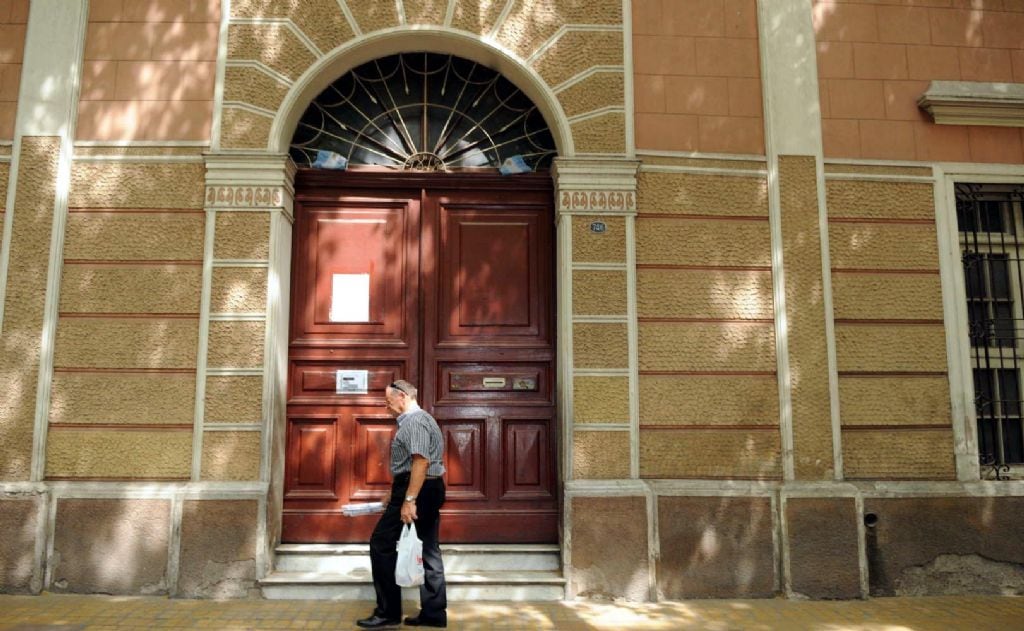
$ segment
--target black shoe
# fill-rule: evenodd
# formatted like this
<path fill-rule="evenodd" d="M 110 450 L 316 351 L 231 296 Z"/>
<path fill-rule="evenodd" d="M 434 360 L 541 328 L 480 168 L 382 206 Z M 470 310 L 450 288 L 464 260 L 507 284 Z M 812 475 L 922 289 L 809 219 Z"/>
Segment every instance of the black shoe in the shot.
<path fill-rule="evenodd" d="M 400 618 L 385 618 L 374 613 L 370 617 L 356 621 L 356 625 L 362 628 L 377 629 L 395 627 L 399 626 L 401 621 Z"/>
<path fill-rule="evenodd" d="M 406 617 L 404 621 L 404 625 L 413 626 L 432 627 L 439 628 L 446 628 L 446 621 L 436 621 L 422 618 L 422 617 L 418 615 L 414 617 Z"/>

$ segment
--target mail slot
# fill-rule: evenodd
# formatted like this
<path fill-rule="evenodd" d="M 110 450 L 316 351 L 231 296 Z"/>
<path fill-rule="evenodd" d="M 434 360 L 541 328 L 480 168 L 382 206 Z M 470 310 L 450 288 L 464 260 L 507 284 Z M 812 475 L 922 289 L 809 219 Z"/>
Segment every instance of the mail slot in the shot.
<path fill-rule="evenodd" d="M 482 383 L 484 388 L 491 389 L 502 389 L 506 387 L 507 381 L 506 377 L 484 377 Z"/>

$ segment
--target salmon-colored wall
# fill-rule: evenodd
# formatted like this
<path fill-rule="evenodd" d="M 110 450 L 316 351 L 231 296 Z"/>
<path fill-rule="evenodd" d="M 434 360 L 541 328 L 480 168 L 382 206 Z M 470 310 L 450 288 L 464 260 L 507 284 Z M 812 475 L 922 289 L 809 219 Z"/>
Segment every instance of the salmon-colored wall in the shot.
<path fill-rule="evenodd" d="M 13 140 L 16 109 L 18 97 L 29 4 L 29 0 L 0 0 L 0 140 Z"/>
<path fill-rule="evenodd" d="M 938 125 L 915 103 L 932 80 L 1024 83 L 1024 2 L 1017 0 L 814 0 L 813 11 L 821 98 L 824 152 L 827 157 L 1014 163 L 1024 162 L 1024 132 L 1020 128 Z"/>
<path fill-rule="evenodd" d="M 82 82 L 76 138 L 82 140 L 164 140 L 168 141 L 209 140 L 212 117 L 220 14 L 220 0 L 91 0 L 85 46 Z"/>
<path fill-rule="evenodd" d="M 633 39 L 635 102 L 635 135 L 637 149 L 750 154 L 764 155 L 764 149 L 756 0 L 633 0 Z"/>

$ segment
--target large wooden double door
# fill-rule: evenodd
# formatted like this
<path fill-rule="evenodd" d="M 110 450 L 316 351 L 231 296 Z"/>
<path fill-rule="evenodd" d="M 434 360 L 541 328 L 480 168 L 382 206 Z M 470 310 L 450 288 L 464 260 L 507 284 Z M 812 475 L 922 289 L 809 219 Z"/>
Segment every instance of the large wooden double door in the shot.
<path fill-rule="evenodd" d="M 419 387 L 419 404 L 435 416 L 445 437 L 448 499 L 441 516 L 443 542 L 556 542 L 558 506 L 554 393 L 554 302 L 552 189 L 546 176 L 431 175 L 304 171 L 297 176 L 293 253 L 283 538 L 284 542 L 366 542 L 377 516 L 344 517 L 341 505 L 377 499 L 390 489 L 389 450 L 396 423 L 384 408 L 384 388 L 395 379 L 408 379 Z M 365 393 L 344 392 L 362 376 L 368 377 Z"/>

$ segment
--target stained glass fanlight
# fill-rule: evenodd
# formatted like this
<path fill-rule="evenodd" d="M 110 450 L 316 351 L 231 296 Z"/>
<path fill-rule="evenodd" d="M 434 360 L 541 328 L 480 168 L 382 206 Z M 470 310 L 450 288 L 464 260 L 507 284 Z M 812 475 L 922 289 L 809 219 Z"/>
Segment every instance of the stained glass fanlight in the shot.
<path fill-rule="evenodd" d="M 542 116 L 530 98 L 496 71 L 472 61 L 450 55 L 418 52 L 395 55 L 365 63 L 335 81 L 312 102 L 299 121 L 289 152 L 299 167 L 312 167 L 319 151 L 329 151 L 344 157 L 350 166 L 375 166 L 405 170 L 438 171 L 497 168 L 508 159 L 518 155 L 533 170 L 547 170 L 556 154 L 555 142 Z"/>

